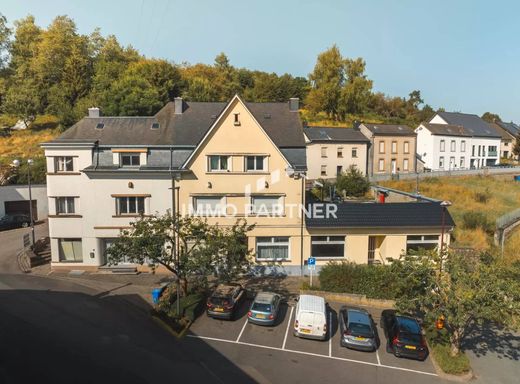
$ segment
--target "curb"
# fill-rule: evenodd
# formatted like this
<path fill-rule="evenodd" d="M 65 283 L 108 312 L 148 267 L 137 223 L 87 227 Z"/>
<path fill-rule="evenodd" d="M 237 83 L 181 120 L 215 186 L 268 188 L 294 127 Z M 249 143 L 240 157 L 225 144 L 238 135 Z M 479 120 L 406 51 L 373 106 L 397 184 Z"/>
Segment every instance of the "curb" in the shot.
<path fill-rule="evenodd" d="M 177 339 L 181 339 L 186 333 L 190 327 L 192 323 L 190 320 L 181 332 L 177 332 L 167 323 L 159 317 L 152 314 L 150 314 L 150 317 L 162 328 L 173 336 L 177 338 Z"/>
<path fill-rule="evenodd" d="M 438 376 L 443 379 L 455 382 L 467 382 L 471 380 L 475 377 L 471 368 L 470 368 L 469 372 L 459 375 L 450 374 L 446 373 L 441 369 L 439 365 L 435 359 L 432 348 L 431 348 L 429 343 L 427 342 L 430 351 L 429 356 L 432 363 Z"/>

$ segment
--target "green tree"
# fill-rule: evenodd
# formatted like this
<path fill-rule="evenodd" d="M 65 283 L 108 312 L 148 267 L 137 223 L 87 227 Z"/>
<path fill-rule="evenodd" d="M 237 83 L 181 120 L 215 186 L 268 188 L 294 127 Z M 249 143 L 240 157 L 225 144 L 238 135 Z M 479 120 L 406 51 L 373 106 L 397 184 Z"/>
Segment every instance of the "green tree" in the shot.
<path fill-rule="evenodd" d="M 146 116 L 155 114 L 163 105 L 158 92 L 147 80 L 137 75 L 128 74 L 117 81 L 113 84 L 110 90 L 106 95 L 106 100 L 104 103 L 104 111 L 109 115 L 134 116 Z"/>
<path fill-rule="evenodd" d="M 514 144 L 512 151 L 513 153 L 517 158 L 518 160 L 520 157 L 520 131 L 516 136 Z"/>
<path fill-rule="evenodd" d="M 486 112 L 480 117 L 484 120 L 489 123 L 497 122 L 501 122 L 502 121 L 499 115 L 491 112 Z"/>
<path fill-rule="evenodd" d="M 423 313 L 427 324 L 432 324 L 443 315 L 445 319 L 445 328 L 449 335 L 452 356 L 456 356 L 460 353 L 461 345 L 473 324 L 491 321 L 506 325 L 511 324 L 520 314 L 520 265 L 505 266 L 487 254 L 471 259 L 459 253 L 442 254 L 443 265 L 439 267 L 441 257 L 437 251 L 422 252 L 422 255 L 404 256 L 399 260 L 395 261 L 396 277 L 403 283 L 396 303 L 398 310 L 407 313 Z"/>
<path fill-rule="evenodd" d="M 18 20 L 14 22 L 15 29 L 14 40 L 11 45 L 10 54 L 10 60 L 9 67 L 15 72 L 17 76 L 22 77 L 33 76 L 32 65 L 34 59 L 38 53 L 38 49 L 41 38 L 42 32 L 41 28 L 36 25 L 34 16 L 28 15 L 26 18 Z"/>
<path fill-rule="evenodd" d="M 31 122 L 35 119 L 37 113 L 41 110 L 40 105 L 40 100 L 38 96 L 37 88 L 29 79 L 21 82 L 17 82 L 8 89 L 2 108 L 4 112 L 11 114 L 21 119 L 27 128 Z"/>
<path fill-rule="evenodd" d="M 340 105 L 339 110 L 340 116 L 343 120 L 347 114 L 359 114 L 365 112 L 366 109 L 371 96 L 372 81 L 366 78 L 365 71 L 366 64 L 364 60 L 360 58 L 355 59 L 345 59 L 344 62 L 346 78 L 346 82 L 341 91 Z"/>
<path fill-rule="evenodd" d="M 363 173 L 353 166 L 350 166 L 347 172 L 337 177 L 336 187 L 338 191 L 343 192 L 348 196 L 360 197 L 365 195 L 368 191 L 370 187 L 370 183 L 367 178 L 367 177 L 362 174 Z"/>
<path fill-rule="evenodd" d="M 5 63 L 7 54 L 10 46 L 11 29 L 7 27 L 7 20 L 4 15 L 0 13 L 0 69 L 4 68 Z"/>
<path fill-rule="evenodd" d="M 177 277 L 181 281 L 182 293 L 186 296 L 188 289 L 188 281 L 196 280 L 200 284 L 206 284 L 209 276 L 214 275 L 222 281 L 231 281 L 248 270 L 251 264 L 251 253 L 247 246 L 247 233 L 254 227 L 246 224 L 245 220 L 240 220 L 230 227 L 223 227 L 216 225 L 211 225 L 199 218 L 188 216 L 173 216 L 169 213 L 162 216 L 143 217 L 136 221 L 131 223 L 131 229 L 123 231 L 112 247 L 107 250 L 109 262 L 113 264 L 126 260 L 141 265 L 147 263 L 154 267 L 161 265 Z"/>

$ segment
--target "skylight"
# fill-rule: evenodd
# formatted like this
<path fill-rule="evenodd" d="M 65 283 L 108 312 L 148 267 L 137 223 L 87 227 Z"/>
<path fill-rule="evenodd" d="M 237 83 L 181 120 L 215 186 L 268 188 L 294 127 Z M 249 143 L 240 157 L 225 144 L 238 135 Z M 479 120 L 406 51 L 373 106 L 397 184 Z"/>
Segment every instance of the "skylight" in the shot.
<path fill-rule="evenodd" d="M 151 129 L 159 129 L 160 127 L 160 123 L 156 122 L 154 122 L 153 124 L 152 122 Z"/>
<path fill-rule="evenodd" d="M 104 123 L 97 123 L 96 128 L 97 129 L 103 129 L 104 127 Z"/>

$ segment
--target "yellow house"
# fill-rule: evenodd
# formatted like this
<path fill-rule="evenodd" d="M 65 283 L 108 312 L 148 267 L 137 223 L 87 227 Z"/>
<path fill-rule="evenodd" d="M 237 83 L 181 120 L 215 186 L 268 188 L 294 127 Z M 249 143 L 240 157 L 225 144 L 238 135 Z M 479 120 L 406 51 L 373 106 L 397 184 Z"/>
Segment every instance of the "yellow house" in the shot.
<path fill-rule="evenodd" d="M 306 203 L 307 156 L 303 130 L 298 111 L 298 99 L 292 99 L 287 103 L 249 103 L 236 96 L 227 103 L 186 102 L 179 97 L 151 117 L 102 117 L 96 108 L 89 109 L 89 115 L 51 142 L 42 144 L 47 158 L 47 190 L 49 201 L 49 231 L 53 269 L 92 269 L 107 268 L 106 250 L 125 228 L 140 215 L 162 214 L 174 206 L 182 215 L 198 215 L 217 225 L 233 225 L 239 217 L 256 226 L 249 234 L 248 242 L 255 255 L 256 264 L 262 272 L 302 274 L 308 257 L 316 257 L 318 266 L 333 260 L 347 260 L 359 263 L 383 263 L 390 257 L 396 257 L 411 247 L 432 247 L 439 246 L 442 227 L 446 227 L 444 242 L 449 242 L 449 229 L 454 225 L 448 213 L 446 223 L 440 223 L 440 205 L 434 203 L 373 204 L 352 204 Z M 123 264 L 116 267 L 137 268 Z"/>

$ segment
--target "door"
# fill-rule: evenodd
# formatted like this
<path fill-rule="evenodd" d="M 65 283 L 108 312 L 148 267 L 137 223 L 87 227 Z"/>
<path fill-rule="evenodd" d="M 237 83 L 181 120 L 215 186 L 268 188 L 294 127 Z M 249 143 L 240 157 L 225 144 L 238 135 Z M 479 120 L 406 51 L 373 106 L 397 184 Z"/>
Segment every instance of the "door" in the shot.
<path fill-rule="evenodd" d="M 375 257 L 376 241 L 376 237 L 374 236 L 369 236 L 368 247 L 368 264 L 373 264 Z"/>
<path fill-rule="evenodd" d="M 392 159 L 391 162 L 391 170 L 392 174 L 398 173 L 397 172 L 397 163 L 396 159 Z"/>
<path fill-rule="evenodd" d="M 17 201 L 4 201 L 5 215 L 16 214 L 24 214 L 28 216 L 30 215 L 30 211 L 29 200 L 21 200 Z M 37 201 L 32 199 L 32 206 L 33 220 L 36 222 L 38 218 L 37 213 Z"/>

